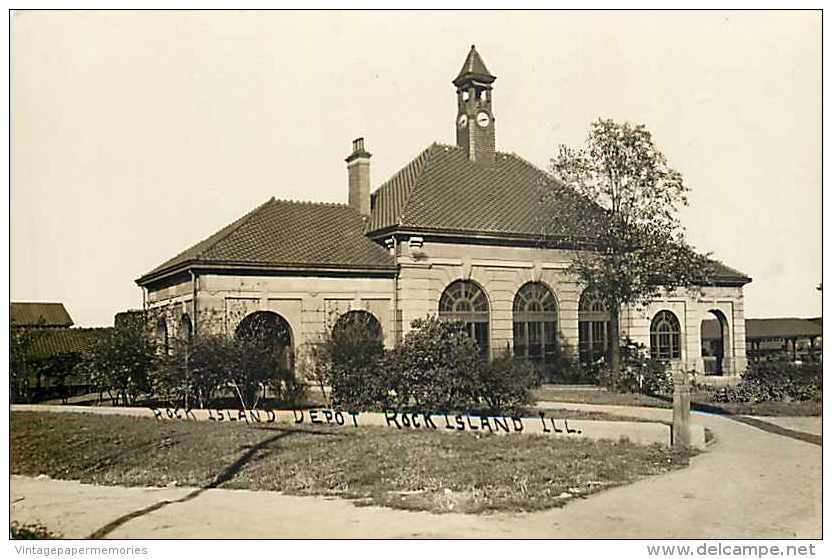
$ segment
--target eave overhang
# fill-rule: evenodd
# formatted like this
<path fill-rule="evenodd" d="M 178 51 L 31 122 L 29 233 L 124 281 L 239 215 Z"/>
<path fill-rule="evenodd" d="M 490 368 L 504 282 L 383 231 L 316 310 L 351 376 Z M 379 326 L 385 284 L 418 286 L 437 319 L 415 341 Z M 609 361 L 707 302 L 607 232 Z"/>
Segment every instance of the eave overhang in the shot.
<path fill-rule="evenodd" d="M 397 272 L 397 265 L 363 266 L 332 264 L 288 263 L 280 264 L 261 264 L 246 262 L 238 262 L 193 260 L 182 262 L 175 266 L 144 275 L 134 281 L 141 287 L 146 287 L 152 284 L 183 273 L 192 272 L 197 274 L 214 273 L 220 274 L 237 273 L 243 275 L 259 274 L 272 275 L 310 275 L 364 277 L 394 277 Z"/>

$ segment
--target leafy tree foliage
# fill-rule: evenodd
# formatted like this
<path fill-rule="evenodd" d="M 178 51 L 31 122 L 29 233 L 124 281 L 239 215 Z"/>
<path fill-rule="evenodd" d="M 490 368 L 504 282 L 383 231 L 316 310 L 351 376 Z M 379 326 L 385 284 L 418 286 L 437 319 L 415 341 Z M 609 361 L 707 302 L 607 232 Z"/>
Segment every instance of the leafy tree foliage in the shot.
<path fill-rule="evenodd" d="M 532 362 L 512 356 L 507 350 L 490 362 L 481 364 L 479 371 L 479 396 L 492 412 L 520 412 L 523 407 L 531 403 L 531 390 L 539 385 L 539 372 Z"/>
<path fill-rule="evenodd" d="M 237 357 L 237 364 L 230 372 L 230 382 L 244 399 L 246 407 L 255 407 L 258 398 L 265 394 L 265 389 L 270 389 L 275 398 L 284 403 L 297 403 L 301 401 L 305 392 L 305 385 L 297 380 L 291 368 L 290 348 L 265 342 L 255 342 L 244 340 L 234 340 L 234 352 Z"/>
<path fill-rule="evenodd" d="M 27 328 L 15 328 L 13 322 L 10 326 L 9 359 L 10 398 L 12 402 L 28 402 L 31 396 L 32 382 L 37 374 L 33 367 L 33 360 L 31 356 L 31 349 L 41 333 L 37 329 Z"/>
<path fill-rule="evenodd" d="M 684 231 L 678 219 L 678 208 L 687 204 L 687 188 L 680 173 L 669 166 L 665 157 L 656 146 L 650 133 L 645 126 L 600 119 L 592 124 L 584 146 L 576 149 L 561 145 L 551 163 L 551 171 L 564 185 L 582 195 L 587 204 L 578 207 L 579 219 L 590 221 L 595 234 L 576 251 L 571 270 L 583 285 L 598 292 L 610 311 L 610 364 L 614 382 L 620 368 L 620 336 L 619 322 L 621 305 L 641 305 L 663 292 L 672 292 L 680 288 L 690 289 L 707 284 L 712 273 L 712 263 L 705 257 L 696 253 L 684 240 Z"/>
<path fill-rule="evenodd" d="M 125 405 L 132 405 L 141 394 L 147 393 L 150 389 L 149 375 L 155 364 L 156 347 L 141 328 L 125 327 L 115 328 L 98 338 L 94 343 L 88 358 L 78 366 L 89 380 L 91 385 L 97 387 L 100 392 L 108 392 L 114 401 L 120 401 Z"/>
<path fill-rule="evenodd" d="M 348 312 L 349 320 L 339 320 L 314 351 L 313 357 L 316 377 L 320 383 L 331 387 L 331 403 L 333 407 L 355 411 L 377 411 L 391 407 L 403 410 L 442 411 L 479 409 L 484 406 L 495 412 L 515 411 L 531 401 L 531 390 L 538 382 L 539 374 L 533 363 L 506 355 L 490 363 L 482 361 L 477 344 L 469 335 L 463 323 L 446 321 L 433 317 L 417 320 L 401 345 L 390 351 L 384 350 L 377 323 L 371 315 Z"/>
<path fill-rule="evenodd" d="M 231 347 L 227 349 L 234 364 L 227 372 L 228 382 L 243 401 L 244 406 L 253 407 L 268 387 L 274 391 L 277 398 L 285 402 L 294 402 L 303 396 L 305 386 L 297 381 L 293 373 L 293 358 L 291 346 L 291 336 L 288 323 L 277 314 L 269 312 L 255 312 L 244 319 L 237 328 L 236 335 Z"/>
<path fill-rule="evenodd" d="M 710 397 L 713 402 L 732 402 L 753 403 L 771 401 L 822 401 L 823 369 L 821 361 L 812 361 L 800 363 L 794 363 L 787 359 L 752 363 L 744 373 L 739 384 L 713 390 Z"/>
<path fill-rule="evenodd" d="M 70 382 L 76 375 L 76 368 L 83 360 L 83 355 L 79 352 L 67 352 L 40 358 L 35 361 L 35 366 L 40 374 L 44 377 L 48 384 L 50 393 L 54 396 L 59 396 L 66 403 L 70 394 Z"/>
<path fill-rule="evenodd" d="M 331 388 L 329 405 L 355 411 L 384 408 L 389 402 L 389 379 L 385 372 L 387 364 L 381 335 L 378 329 L 378 324 L 371 314 L 364 312 L 351 312 L 343 315 L 337 320 L 321 342 L 313 349 L 314 368 L 312 377 L 322 386 L 327 385 Z"/>
<path fill-rule="evenodd" d="M 296 403 L 303 397 L 303 386 L 288 367 L 284 348 L 260 340 L 211 334 L 200 334 L 188 342 L 180 341 L 175 343 L 170 354 L 160 355 L 151 375 L 153 394 L 178 406 L 204 408 L 210 405 L 219 394 L 230 390 L 246 409 L 255 408 L 268 388 L 274 398 L 284 403 Z"/>
<path fill-rule="evenodd" d="M 611 383 L 613 379 L 610 369 L 606 367 L 602 368 L 599 381 L 620 392 L 654 395 L 672 396 L 674 387 L 672 373 L 667 362 L 651 357 L 646 347 L 642 344 L 634 344 L 628 340 L 622 347 L 622 366 L 615 383 Z"/>
<path fill-rule="evenodd" d="M 445 411 L 455 409 L 469 409 L 478 405 L 478 376 L 481 365 L 480 352 L 476 342 L 468 335 L 464 323 L 444 321 L 434 317 L 416 320 L 412 323 L 413 329 L 406 335 L 402 344 L 390 353 L 386 368 L 392 376 L 392 388 L 396 395 L 396 405 L 407 408 L 411 402 L 420 410 Z"/>

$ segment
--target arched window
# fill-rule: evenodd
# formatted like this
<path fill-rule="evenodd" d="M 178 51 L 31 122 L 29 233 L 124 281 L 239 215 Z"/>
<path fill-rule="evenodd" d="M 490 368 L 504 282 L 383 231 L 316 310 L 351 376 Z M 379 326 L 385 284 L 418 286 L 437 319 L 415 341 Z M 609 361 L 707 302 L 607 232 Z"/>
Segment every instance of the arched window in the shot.
<path fill-rule="evenodd" d="M 183 314 L 180 318 L 180 323 L 179 327 L 178 336 L 180 343 L 186 346 L 190 345 L 192 337 L 192 326 L 190 318 L 187 314 Z"/>
<path fill-rule="evenodd" d="M 679 321 L 673 313 L 667 310 L 663 310 L 656 314 L 651 323 L 650 334 L 651 356 L 660 359 L 681 359 L 681 338 Z"/>
<path fill-rule="evenodd" d="M 595 291 L 585 290 L 580 298 L 578 315 L 579 323 L 579 355 L 581 363 L 586 364 L 595 363 L 606 358 L 609 346 L 608 335 L 610 316 L 604 303 Z"/>
<path fill-rule="evenodd" d="M 170 354 L 168 331 L 166 319 L 164 317 L 157 320 L 156 327 L 157 341 L 159 345 L 159 351 L 163 352 L 164 356 Z"/>
<path fill-rule="evenodd" d="M 347 336 L 351 338 L 356 342 L 373 341 L 383 343 L 383 333 L 381 325 L 374 315 L 369 312 L 362 310 L 353 310 L 339 316 L 333 327 L 333 336 Z"/>
<path fill-rule="evenodd" d="M 557 336 L 558 306 L 554 295 L 547 286 L 539 282 L 529 282 L 522 286 L 515 296 L 513 306 L 513 322 L 514 352 L 516 356 L 530 359 L 540 363 L 553 363 L 557 355 Z"/>
<path fill-rule="evenodd" d="M 441 319 L 459 321 L 464 323 L 469 334 L 479 345 L 481 357 L 487 358 L 489 354 L 489 305 L 486 295 L 480 287 L 471 281 L 459 280 L 452 283 L 444 290 L 439 302 L 439 315 Z"/>

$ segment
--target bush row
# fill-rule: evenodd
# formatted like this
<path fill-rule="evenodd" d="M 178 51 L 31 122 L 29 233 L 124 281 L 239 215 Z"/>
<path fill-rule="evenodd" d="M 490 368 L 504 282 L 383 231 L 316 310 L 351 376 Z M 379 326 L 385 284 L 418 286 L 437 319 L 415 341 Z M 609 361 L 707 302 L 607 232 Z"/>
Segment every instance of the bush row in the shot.
<path fill-rule="evenodd" d="M 613 385 L 609 369 L 605 368 L 601 374 L 601 383 L 618 391 L 651 395 L 668 396 L 673 395 L 673 378 L 668 362 L 650 357 L 648 350 L 644 345 L 636 344 L 628 341 L 622 348 L 621 355 L 621 366 L 617 381 Z"/>
<path fill-rule="evenodd" d="M 467 334 L 464 324 L 446 322 L 432 318 L 417 321 L 403 343 L 391 351 L 386 351 L 373 328 L 359 320 L 341 321 L 313 351 L 313 377 L 331 388 L 331 405 L 352 411 L 390 409 L 418 409 L 424 411 L 472 411 L 515 412 L 531 402 L 531 390 L 540 382 L 538 370 L 530 362 L 513 358 L 506 353 L 489 362 L 482 361 L 476 342 Z M 72 376 L 115 404 L 134 405 L 139 401 L 153 401 L 183 408 L 208 407 L 230 397 L 251 408 L 268 392 L 270 397 L 284 405 L 298 405 L 305 401 L 305 383 L 295 377 L 290 357 L 265 337 L 251 336 L 244 338 L 202 334 L 185 343 L 173 339 L 171 348 L 163 348 L 140 323 L 115 328 L 98 338 L 83 359 L 72 368 Z M 13 373 L 26 367 L 13 359 Z M 13 357 L 25 355 L 23 343 L 20 350 L 13 350 Z"/>
<path fill-rule="evenodd" d="M 516 413 L 531 402 L 531 391 L 539 382 L 537 370 L 530 362 L 502 355 L 489 362 L 483 361 L 476 343 L 468 334 L 463 324 L 430 318 L 413 321 L 412 329 L 400 345 L 389 351 L 384 350 L 381 341 L 368 335 L 369 330 L 357 321 L 334 331 L 318 346 L 316 358 L 318 380 L 331 388 L 332 406 L 355 411 L 389 409 L 418 409 L 422 411 L 480 410 L 498 413 Z"/>
<path fill-rule="evenodd" d="M 752 363 L 742 377 L 740 382 L 734 386 L 724 387 L 711 392 L 710 398 L 713 402 L 726 403 L 756 403 L 766 401 L 820 401 L 822 397 L 822 366 L 821 362 L 793 363 L 787 360 L 766 362 Z"/>
<path fill-rule="evenodd" d="M 87 352 L 71 367 L 61 368 L 62 376 L 68 372 L 79 383 L 102 395 L 106 394 L 113 404 L 134 405 L 140 399 L 157 400 L 176 407 L 208 407 L 222 397 L 229 397 L 242 402 L 244 406 L 251 407 L 269 391 L 269 396 L 287 404 L 303 403 L 305 385 L 297 381 L 290 368 L 290 356 L 277 347 L 256 336 L 244 339 L 219 335 L 199 335 L 187 343 L 175 341 L 171 348 L 164 348 L 150 337 L 143 324 L 139 323 L 115 328 L 97 337 Z M 29 375 L 27 370 L 37 365 L 27 358 L 30 345 L 23 340 L 12 345 L 10 365 L 13 402 L 27 400 L 24 381 Z"/>

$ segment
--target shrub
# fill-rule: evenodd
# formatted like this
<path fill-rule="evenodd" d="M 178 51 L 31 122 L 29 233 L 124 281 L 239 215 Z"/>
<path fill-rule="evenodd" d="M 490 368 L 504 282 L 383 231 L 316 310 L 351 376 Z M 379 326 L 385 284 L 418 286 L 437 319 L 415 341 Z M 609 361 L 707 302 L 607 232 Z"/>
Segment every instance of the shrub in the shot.
<path fill-rule="evenodd" d="M 379 410 L 391 407 L 424 411 L 476 410 L 483 405 L 494 411 L 515 411 L 531 401 L 530 390 L 539 383 L 539 373 L 535 366 L 527 361 L 513 358 L 507 353 L 490 363 L 482 362 L 477 344 L 468 334 L 463 323 L 445 321 L 432 317 L 412 322 L 413 328 L 398 347 L 388 352 L 384 351 L 381 341 L 358 319 L 331 331 L 313 350 L 314 365 L 312 377 L 331 388 L 331 405 L 353 411 Z"/>
<path fill-rule="evenodd" d="M 469 409 L 478 405 L 478 385 L 479 369 L 482 364 L 477 344 L 467 333 L 463 323 L 444 321 L 434 317 L 415 320 L 412 324 L 414 329 L 409 332 L 400 346 L 391 352 L 386 362 L 386 371 L 390 376 L 390 384 L 395 394 L 393 403 L 402 408 L 413 406 L 425 411 L 447 411 L 453 409 Z"/>
<path fill-rule="evenodd" d="M 332 406 L 353 411 L 360 411 L 385 408 L 388 402 L 389 377 L 384 373 L 385 355 L 382 341 L 370 324 L 371 315 L 364 313 L 348 313 L 345 319 L 337 321 L 322 342 L 317 345 L 313 351 L 315 361 L 314 378 L 321 384 L 328 384 L 331 389 L 330 397 Z"/>
<path fill-rule="evenodd" d="M 13 520 L 10 524 L 10 538 L 18 540 L 29 539 L 59 539 L 63 536 L 60 534 L 51 532 L 48 528 L 38 523 L 26 524 L 20 524 Z"/>
<path fill-rule="evenodd" d="M 142 329 L 134 328 L 115 328 L 111 331 L 95 340 L 89 356 L 74 369 L 85 376 L 88 383 L 97 388 L 99 392 L 108 392 L 114 401 L 120 401 L 125 405 L 132 405 L 140 395 L 150 390 L 149 373 L 155 364 L 156 352 L 154 345 Z"/>
<path fill-rule="evenodd" d="M 748 369 L 742 376 L 740 383 L 735 386 L 724 387 L 712 392 L 709 398 L 715 402 L 732 402 L 753 403 L 767 401 L 819 401 L 822 397 L 822 364 L 818 362 L 796 364 L 789 361 L 775 361 L 750 364 Z"/>
<path fill-rule="evenodd" d="M 44 379 L 49 388 L 44 390 L 43 396 L 56 397 L 60 397 L 66 404 L 70 389 L 69 383 L 73 380 L 75 369 L 83 358 L 81 352 L 68 352 L 42 357 L 34 361 L 36 367 L 39 373 Z"/>
<path fill-rule="evenodd" d="M 37 374 L 31 355 L 31 348 L 43 332 L 29 328 L 17 328 L 10 322 L 9 365 L 10 396 L 11 402 L 28 402 L 33 398 L 34 379 Z"/>
<path fill-rule="evenodd" d="M 194 404 L 201 408 L 208 406 L 220 390 L 230 385 L 234 391 L 234 396 L 242 398 L 242 404 L 248 408 L 255 407 L 266 387 L 271 388 L 277 400 L 286 403 L 295 404 L 303 401 L 304 389 L 288 366 L 288 360 L 281 347 L 256 340 L 232 338 L 222 335 L 205 334 L 197 336 L 188 344 L 177 344 L 170 355 L 161 355 L 151 376 L 153 393 L 158 396 L 189 408 Z"/>
<path fill-rule="evenodd" d="M 575 360 L 562 355 L 557 358 L 555 363 L 548 367 L 548 371 L 546 375 L 546 381 L 561 384 L 599 384 L 600 373 L 603 368 L 603 364 L 580 364 Z"/>
<path fill-rule="evenodd" d="M 194 399 L 199 408 L 203 408 L 210 405 L 219 391 L 226 385 L 236 364 L 235 340 L 224 335 L 201 334 L 192 338 L 189 346 L 179 347 L 176 356 L 184 371 L 184 378 L 188 380 L 190 397 Z"/>
<path fill-rule="evenodd" d="M 629 342 L 621 348 L 621 367 L 614 387 L 612 386 L 610 370 L 606 368 L 602 369 L 600 375 L 600 383 L 619 392 L 635 393 L 653 395 L 673 395 L 673 378 L 668 363 L 654 358 L 650 357 L 644 346 Z"/>
<path fill-rule="evenodd" d="M 514 357 L 507 351 L 488 363 L 482 363 L 479 368 L 478 382 L 480 399 L 488 406 L 490 412 L 515 413 L 520 412 L 523 407 L 533 402 L 531 390 L 540 384 L 538 371 L 534 364 L 526 360 Z"/>
<path fill-rule="evenodd" d="M 341 365 L 333 365 L 330 373 L 331 405 L 336 408 L 354 411 L 366 411 L 383 409 L 389 406 L 388 382 L 389 380 L 384 373 L 382 364 L 384 360 L 379 355 L 379 358 L 349 367 Z"/>
<path fill-rule="evenodd" d="M 155 396 L 186 408 L 194 406 L 202 408 L 210 405 L 217 392 L 227 384 L 237 363 L 234 340 L 225 336 L 211 335 L 201 335 L 192 339 L 190 344 L 176 343 L 170 355 L 163 355 L 158 358 L 157 365 L 151 374 L 152 391 Z"/>
<path fill-rule="evenodd" d="M 289 365 L 290 359 L 285 347 L 270 343 L 266 340 L 248 340 L 235 338 L 232 343 L 232 357 L 233 368 L 229 371 L 228 382 L 232 384 L 242 397 L 247 407 L 254 407 L 267 388 L 272 390 L 276 399 L 284 403 L 293 404 L 301 402 L 305 393 L 303 384 L 298 382 Z"/>
<path fill-rule="evenodd" d="M 176 351 L 169 355 L 158 355 L 155 366 L 148 375 L 150 387 L 150 392 L 153 396 L 169 403 L 175 407 L 182 405 L 188 409 L 188 401 L 191 396 L 190 383 L 187 372 L 187 359 L 182 359 L 180 352 Z"/>

